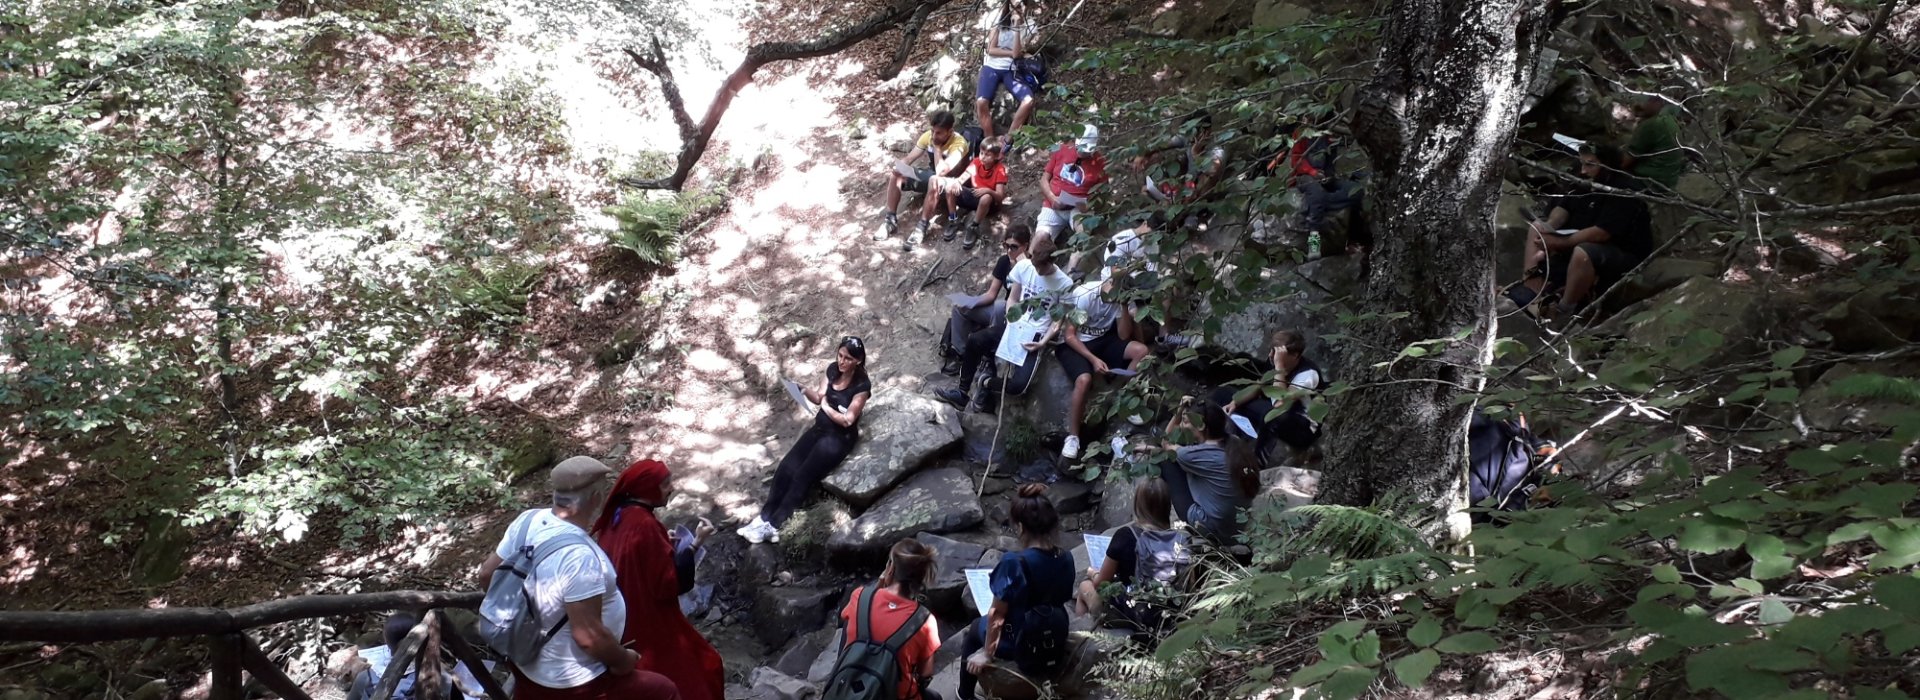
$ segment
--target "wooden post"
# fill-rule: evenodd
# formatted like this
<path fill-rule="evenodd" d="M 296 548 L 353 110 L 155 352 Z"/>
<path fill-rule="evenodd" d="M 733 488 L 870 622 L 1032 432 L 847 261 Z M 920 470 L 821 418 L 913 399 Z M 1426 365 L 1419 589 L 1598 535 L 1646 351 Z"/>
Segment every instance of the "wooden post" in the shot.
<path fill-rule="evenodd" d="M 390 700 L 406 670 L 413 663 L 426 639 L 430 629 L 435 623 L 435 616 L 427 615 L 413 628 L 394 650 L 390 662 L 381 675 L 380 686 L 369 700 Z"/>
<path fill-rule="evenodd" d="M 266 687 L 286 700 L 311 700 L 301 687 L 287 676 L 250 637 L 243 634 L 239 636 L 241 643 L 240 649 L 243 668 Z"/>
<path fill-rule="evenodd" d="M 442 638 L 444 643 L 458 661 L 465 665 L 473 676 L 480 682 L 491 700 L 511 700 L 510 696 L 486 667 L 476 652 L 452 625 L 446 625 L 442 631 Z M 437 617 L 443 616 L 439 610 L 432 614 Z"/>
<path fill-rule="evenodd" d="M 208 637 L 212 666 L 209 699 L 214 700 L 242 700 L 244 688 L 242 682 L 241 637 L 234 633 Z"/>

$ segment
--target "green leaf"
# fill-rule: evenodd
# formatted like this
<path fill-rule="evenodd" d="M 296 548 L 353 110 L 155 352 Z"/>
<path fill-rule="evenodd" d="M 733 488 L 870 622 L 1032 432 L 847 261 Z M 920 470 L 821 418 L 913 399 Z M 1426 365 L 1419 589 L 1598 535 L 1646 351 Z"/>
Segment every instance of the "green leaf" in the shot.
<path fill-rule="evenodd" d="M 1792 620 L 1795 616 L 1794 612 L 1784 603 L 1775 598 L 1768 598 L 1760 604 L 1757 617 L 1758 623 L 1768 626 L 1783 624 Z"/>
<path fill-rule="evenodd" d="M 1658 582 L 1671 584 L 1680 582 L 1681 578 L 1680 572 L 1674 565 L 1662 563 L 1652 567 L 1652 576 Z"/>
<path fill-rule="evenodd" d="M 1408 631 L 1408 641 L 1421 648 L 1429 647 L 1439 640 L 1443 632 L 1442 626 L 1437 618 L 1428 616 L 1423 618 Z"/>
<path fill-rule="evenodd" d="M 1353 644 L 1353 652 L 1355 660 L 1361 664 L 1369 667 L 1378 665 L 1381 661 L 1380 654 L 1380 640 L 1378 634 L 1373 632 L 1368 632 Z"/>
<path fill-rule="evenodd" d="M 1432 649 L 1423 649 L 1398 659 L 1392 665 L 1391 669 L 1396 678 L 1404 685 L 1410 687 L 1420 687 L 1440 663 L 1440 656 Z"/>
<path fill-rule="evenodd" d="M 1450 654 L 1474 654 L 1488 652 L 1499 648 L 1499 643 L 1489 633 L 1476 631 L 1457 634 L 1442 640 L 1435 645 L 1433 649 Z"/>
<path fill-rule="evenodd" d="M 1908 622 L 1886 628 L 1883 632 L 1883 640 L 1889 654 L 1896 656 L 1903 655 L 1916 648 L 1920 648 L 1920 623 Z"/>
<path fill-rule="evenodd" d="M 1775 387 L 1767 390 L 1763 395 L 1764 400 L 1771 403 L 1790 403 L 1800 398 L 1801 392 L 1797 387 L 1787 387 Z"/>
<path fill-rule="evenodd" d="M 1795 564 L 1793 557 L 1787 556 L 1785 544 L 1779 537 L 1763 534 L 1753 534 L 1749 539 L 1745 547 L 1752 560 L 1750 574 L 1753 579 L 1765 581 L 1780 577 L 1792 572 Z"/>
<path fill-rule="evenodd" d="M 1912 575 L 1889 575 L 1881 578 L 1873 584 L 1873 593 L 1878 603 L 1914 621 L 1920 621 L 1920 579 Z"/>
<path fill-rule="evenodd" d="M 1360 696 L 1371 686 L 1378 673 L 1372 669 L 1356 666 L 1347 666 L 1337 671 L 1321 685 L 1321 690 L 1325 697 L 1337 700 L 1349 700 Z"/>
<path fill-rule="evenodd" d="M 1683 549 L 1704 554 L 1714 554 L 1732 549 L 1744 543 L 1747 533 L 1744 529 L 1730 525 L 1728 520 L 1715 516 L 1704 516 L 1683 524 L 1678 543 Z"/>
<path fill-rule="evenodd" d="M 1913 700 L 1910 696 L 1897 690 L 1877 688 L 1857 687 L 1852 689 L 1854 700 Z"/>
<path fill-rule="evenodd" d="M 1807 348 L 1800 346 L 1792 346 L 1776 352 L 1772 355 L 1771 360 L 1774 367 L 1780 369 L 1790 368 L 1806 356 Z"/>
<path fill-rule="evenodd" d="M 1170 661 L 1190 649 L 1198 642 L 1205 630 L 1205 625 L 1196 620 L 1183 625 L 1161 643 L 1156 653 L 1159 659 L 1163 661 Z"/>
<path fill-rule="evenodd" d="M 1904 568 L 1920 562 L 1920 527 L 1902 527 L 1889 522 L 1871 529 L 1872 539 L 1884 550 L 1869 560 L 1869 565 L 1874 569 Z"/>

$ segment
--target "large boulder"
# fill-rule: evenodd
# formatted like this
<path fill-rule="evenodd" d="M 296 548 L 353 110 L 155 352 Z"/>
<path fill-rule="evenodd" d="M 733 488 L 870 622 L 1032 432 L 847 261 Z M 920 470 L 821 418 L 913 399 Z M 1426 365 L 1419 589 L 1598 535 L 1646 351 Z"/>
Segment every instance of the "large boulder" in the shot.
<path fill-rule="evenodd" d="M 1363 289 L 1360 261 L 1357 256 L 1339 255 L 1308 262 L 1291 269 L 1277 269 L 1266 272 L 1274 289 L 1269 301 L 1250 304 L 1243 310 L 1222 320 L 1218 331 L 1206 339 L 1207 346 L 1235 356 L 1265 360 L 1268 355 L 1268 340 L 1273 332 L 1284 329 L 1302 330 L 1309 337 L 1306 354 L 1332 373 L 1338 373 L 1337 355 L 1324 337 L 1338 328 L 1339 309 L 1332 302 L 1358 295 Z"/>
<path fill-rule="evenodd" d="M 1819 330 L 1831 338 L 1834 349 L 1849 352 L 1893 350 L 1920 339 L 1920 285 L 1899 285 L 1883 282 L 1861 288 L 1856 285 L 1823 292 L 1820 305 L 1826 309 L 1815 318 Z"/>
<path fill-rule="evenodd" d="M 1616 321 L 1636 353 L 1658 358 L 1663 365 L 1682 370 L 1702 366 L 1737 353 L 1760 340 L 1768 309 L 1757 289 L 1704 277 L 1695 277 L 1664 293 L 1623 310 Z"/>
<path fill-rule="evenodd" d="M 1020 673 L 1013 665 L 999 662 L 990 665 L 979 678 L 980 688 L 987 696 L 1003 700 L 1038 700 L 1042 698 L 1077 698 L 1088 697 L 1098 691 L 1096 668 L 1107 660 L 1124 641 L 1100 632 L 1073 632 L 1069 642 L 1068 660 L 1055 678 L 1033 678 Z"/>
<path fill-rule="evenodd" d="M 1136 482 L 1132 480 L 1110 481 L 1105 485 L 1105 493 L 1100 502 L 1097 521 L 1098 526 L 1103 529 L 1110 529 L 1131 523 L 1134 519 L 1133 504 Z"/>
<path fill-rule="evenodd" d="M 1692 279 L 1702 277 L 1718 277 L 1722 267 L 1716 262 L 1673 258 L 1660 258 L 1651 261 L 1636 274 L 1621 280 L 1609 294 L 1607 302 L 1612 308 L 1619 309 L 1645 300 L 1676 287 Z"/>
<path fill-rule="evenodd" d="M 1304 22 L 1312 16 L 1312 12 L 1305 8 L 1278 0 L 1259 0 L 1253 12 L 1252 27 L 1259 29 L 1273 29 L 1286 27 Z"/>
<path fill-rule="evenodd" d="M 1832 432 L 1848 431 L 1879 432 L 1893 428 L 1892 418 L 1896 413 L 1911 412 L 1920 407 L 1895 401 L 1860 396 L 1858 391 L 1842 391 L 1842 383 L 1854 378 L 1872 375 L 1905 378 L 1920 376 L 1920 362 L 1896 361 L 1840 364 L 1824 373 L 1800 398 L 1798 406 L 1807 426 L 1816 430 Z"/>
<path fill-rule="evenodd" d="M 1267 468 L 1261 472 L 1262 492 L 1256 499 L 1256 505 L 1269 504 L 1285 509 L 1311 504 L 1318 490 L 1322 474 L 1318 471 L 1285 466 Z"/>
<path fill-rule="evenodd" d="M 963 570 L 976 567 L 989 548 L 983 545 L 951 539 L 923 531 L 914 537 L 935 551 L 936 580 L 926 592 L 925 599 L 930 608 L 937 616 L 955 618 L 967 617 L 975 612 L 966 591 L 967 581 Z"/>
<path fill-rule="evenodd" d="M 825 626 L 830 607 L 842 601 L 838 589 L 795 587 L 768 587 L 760 590 L 755 599 L 753 611 L 754 633 L 759 640 L 770 647 L 785 644 L 793 635 L 812 632 Z"/>
<path fill-rule="evenodd" d="M 829 556 L 842 561 L 877 561 L 899 539 L 923 532 L 942 534 L 968 529 L 983 522 L 984 514 L 972 480 L 957 468 L 940 468 L 915 475 L 829 539 L 827 545 Z"/>
<path fill-rule="evenodd" d="M 860 427 L 861 439 L 847 459 L 821 483 L 828 492 L 858 507 L 869 506 L 901 481 L 959 442 L 962 436 L 960 416 L 956 409 L 929 396 L 901 389 L 879 392 L 866 407 Z"/>
<path fill-rule="evenodd" d="M 828 649 L 837 636 L 837 629 L 821 629 L 821 630 L 797 637 L 780 653 L 772 668 L 785 675 L 795 678 L 807 678 L 813 663 L 824 651 Z"/>
<path fill-rule="evenodd" d="M 141 543 L 135 552 L 132 564 L 132 577 L 135 583 L 144 586 L 155 586 L 172 582 L 182 575 L 187 558 L 186 551 L 192 544 L 192 536 L 176 517 L 156 514 L 148 517 Z"/>
<path fill-rule="evenodd" d="M 1019 446 L 1007 450 L 1008 431 L 1018 426 L 1021 431 L 1031 429 L 1032 434 L 1042 436 L 1066 434 L 1073 383 L 1059 363 L 1053 351 L 1048 349 L 1035 370 L 1035 374 L 1026 392 L 1022 395 L 1005 397 L 1001 409 L 1003 452 L 1012 452 L 1014 458 L 1025 456 Z M 998 370 L 1002 377 L 1010 376 L 1011 369 L 1002 361 Z M 1057 448 L 1057 441 L 1040 450 Z M 1111 381 L 1101 385 L 1114 385 Z"/>

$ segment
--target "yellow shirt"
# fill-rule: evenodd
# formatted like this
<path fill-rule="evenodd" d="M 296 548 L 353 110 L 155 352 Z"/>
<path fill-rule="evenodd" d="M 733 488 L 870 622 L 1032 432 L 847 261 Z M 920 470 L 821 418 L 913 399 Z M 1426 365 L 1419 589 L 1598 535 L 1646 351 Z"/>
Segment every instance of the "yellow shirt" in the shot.
<path fill-rule="evenodd" d="M 965 139 L 961 137 L 957 131 L 951 133 L 946 143 L 937 147 L 933 142 L 933 132 L 929 130 L 921 135 L 916 143 L 916 151 L 928 152 L 932 155 L 936 169 L 940 161 L 947 158 L 964 157 L 967 150 L 967 145 Z"/>

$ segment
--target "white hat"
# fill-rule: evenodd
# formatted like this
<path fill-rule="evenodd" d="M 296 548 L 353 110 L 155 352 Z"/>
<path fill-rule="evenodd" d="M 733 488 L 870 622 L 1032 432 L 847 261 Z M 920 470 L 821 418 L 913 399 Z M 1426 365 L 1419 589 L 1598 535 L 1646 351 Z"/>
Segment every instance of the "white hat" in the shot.
<path fill-rule="evenodd" d="M 1083 152 L 1098 152 L 1100 137 L 1100 132 L 1098 127 L 1090 124 L 1084 126 L 1083 134 L 1075 140 L 1077 149 Z"/>

